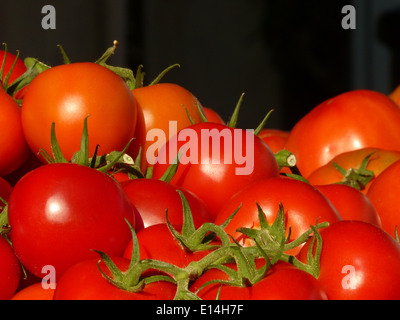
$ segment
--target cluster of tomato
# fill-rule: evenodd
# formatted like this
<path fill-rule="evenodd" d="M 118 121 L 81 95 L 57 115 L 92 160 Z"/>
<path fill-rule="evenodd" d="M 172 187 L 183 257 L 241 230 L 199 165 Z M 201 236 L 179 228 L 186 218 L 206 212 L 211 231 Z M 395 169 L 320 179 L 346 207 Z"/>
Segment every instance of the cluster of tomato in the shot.
<path fill-rule="evenodd" d="M 116 48 L 115 43 L 97 62 L 70 62 L 63 51 L 64 63 L 52 68 L 33 58 L 20 59 L 5 50 L 1 52 L 0 124 L 0 195 L 3 206 L 0 216 L 0 299 L 133 299 L 209 299 L 256 300 L 279 299 L 400 299 L 400 247 L 397 227 L 400 223 L 398 176 L 400 172 L 400 110 L 396 91 L 390 96 L 368 90 L 349 91 L 323 102 L 302 118 L 290 132 L 265 128 L 269 113 L 254 131 L 236 128 L 241 97 L 231 119 L 226 122 L 212 109 L 202 106 L 193 94 L 179 85 L 160 82 L 163 73 L 146 86 L 141 65 L 135 74 L 130 70 L 108 65 L 107 60 Z M 251 150 L 251 171 L 239 175 L 236 169 L 244 164 L 232 161 L 233 155 L 243 155 L 244 150 Z M 191 145 L 191 158 L 199 161 L 182 161 L 186 154 L 176 152 Z M 162 145 L 161 136 L 149 136 L 152 129 L 161 130 L 167 139 Z M 205 129 L 224 139 L 219 140 L 202 135 Z M 157 160 L 163 153 L 165 161 L 151 162 L 152 155 Z M 221 161 L 214 161 L 216 153 Z"/>

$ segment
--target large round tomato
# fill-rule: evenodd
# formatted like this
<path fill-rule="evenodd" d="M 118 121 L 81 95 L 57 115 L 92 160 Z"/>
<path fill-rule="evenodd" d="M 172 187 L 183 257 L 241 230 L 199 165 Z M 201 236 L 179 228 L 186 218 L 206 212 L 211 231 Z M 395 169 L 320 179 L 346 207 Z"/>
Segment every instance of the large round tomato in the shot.
<path fill-rule="evenodd" d="M 22 165 L 29 155 L 29 148 L 24 135 L 21 122 L 21 112 L 17 103 L 0 87 L 0 122 L 1 132 L 0 139 L 0 176 L 4 176 L 12 172 Z"/>
<path fill-rule="evenodd" d="M 310 225 L 323 222 L 333 223 L 342 219 L 337 211 L 329 201 L 316 189 L 310 185 L 302 181 L 286 178 L 270 178 L 253 183 L 238 193 L 230 199 L 220 211 L 215 220 L 215 224 L 220 225 L 241 205 L 241 207 L 225 229 L 226 232 L 231 235 L 243 245 L 247 245 L 251 244 L 245 236 L 236 230 L 241 227 L 259 229 L 260 227 L 257 203 L 261 207 L 269 224 L 273 223 L 277 216 L 279 208 L 279 204 L 282 203 L 285 213 L 286 227 L 287 231 L 291 228 L 289 241 L 296 239 L 304 232 L 310 229 Z M 287 252 L 294 255 L 299 252 L 301 247 L 299 246 Z"/>
<path fill-rule="evenodd" d="M 320 272 L 318 279 L 327 295 L 329 300 L 400 300 L 400 245 L 386 232 L 372 224 L 360 221 L 340 221 L 320 231 L 322 239 L 322 249 L 320 259 Z M 303 248 L 298 256 L 305 263 L 310 242 L 309 241 Z"/>
<path fill-rule="evenodd" d="M 35 154 L 42 149 L 51 154 L 51 126 L 54 121 L 56 134 L 61 150 L 67 160 L 70 160 L 74 153 L 80 149 L 81 137 L 85 119 L 88 115 L 89 155 L 93 155 L 97 145 L 99 145 L 98 154 L 102 155 L 114 151 L 121 151 L 134 136 L 137 116 L 137 108 L 131 92 L 123 80 L 117 75 L 105 67 L 92 63 L 81 62 L 55 66 L 41 73 L 31 82 L 23 100 L 21 113 L 23 130 L 29 145 Z"/>
<path fill-rule="evenodd" d="M 169 282 L 163 281 L 156 282 L 145 286 L 142 291 L 135 293 L 121 289 L 109 282 L 99 271 L 98 266 L 99 259 L 92 259 L 82 261 L 72 266 L 59 278 L 54 295 L 54 300 L 173 300 L 177 286 Z M 111 256 L 112 260 L 121 271 L 127 271 L 131 260 L 125 258 Z M 99 265 L 102 271 L 111 276 L 110 271 L 102 260 Z"/>
<path fill-rule="evenodd" d="M 210 284 L 201 289 L 197 294 L 202 300 L 215 300 L 219 292 L 219 299 L 222 300 L 326 300 L 327 296 L 316 279 L 311 275 L 285 262 L 279 262 L 271 268 L 263 279 L 251 286 L 242 287 L 216 283 Z M 198 289 L 208 281 L 219 280 L 229 280 L 228 275 L 220 270 L 216 269 L 210 269 L 197 279 L 190 288 L 192 292 L 197 292 Z M 236 264 L 230 264 L 229 267 L 235 270 L 237 269 Z"/>
<path fill-rule="evenodd" d="M 6 300 L 11 299 L 14 294 L 17 290 L 22 275 L 20 264 L 11 246 L 5 238 L 0 235 L 0 294 L 0 300 Z"/>
<path fill-rule="evenodd" d="M 400 169 L 400 160 L 394 163 L 380 174 L 371 185 L 367 193 L 367 196 L 370 200 L 379 214 L 382 224 L 382 228 L 388 233 L 393 236 L 395 236 L 395 229 L 397 225 L 400 229 L 400 211 L 399 213 L 400 203 L 399 195 L 400 189 L 399 179 Z"/>
<path fill-rule="evenodd" d="M 132 93 L 138 105 L 138 113 L 137 126 L 135 134 L 135 139 L 129 152 L 134 155 L 138 153 L 140 146 L 144 156 L 148 148 L 153 142 L 150 137 L 147 137 L 148 132 L 153 129 L 160 130 L 164 133 L 167 139 L 178 131 L 189 126 L 193 123 L 198 123 L 203 121 L 198 108 L 199 101 L 190 91 L 179 85 L 171 83 L 160 83 L 133 89 Z M 142 169 L 144 170 L 147 166 L 151 165 L 146 157 L 142 157 Z"/>
<path fill-rule="evenodd" d="M 47 288 L 43 287 L 42 283 L 40 281 L 39 283 L 35 283 L 28 286 L 17 292 L 11 299 L 12 300 L 42 300 L 40 301 L 47 300 L 53 300 L 54 293 L 55 289 L 51 287 Z"/>
<path fill-rule="evenodd" d="M 353 187 L 342 184 L 328 184 L 324 185 L 317 185 L 315 186 L 321 193 L 325 195 L 338 211 L 343 220 L 358 220 L 370 223 L 380 227 L 382 226 L 380 216 L 370 200 L 365 194 Z"/>
<path fill-rule="evenodd" d="M 183 208 L 181 198 L 177 190 L 182 191 L 189 205 L 193 218 L 194 223 L 196 227 L 200 227 L 204 222 L 212 222 L 214 219 L 204 202 L 198 197 L 192 193 L 182 188 L 178 188 L 162 180 L 150 179 L 133 179 L 121 183 L 123 189 L 132 203 L 139 212 L 145 228 L 152 225 L 162 223 L 166 223 L 166 210 L 168 210 L 168 220 L 173 224 L 182 225 L 183 221 Z"/>
<path fill-rule="evenodd" d="M 400 159 L 400 151 L 389 150 L 373 148 L 364 148 L 355 150 L 342 153 L 336 156 L 326 164 L 317 169 L 306 178 L 311 184 L 316 185 L 330 184 L 334 183 L 343 182 L 349 183 L 351 180 L 357 184 L 352 185 L 359 189 L 362 193 L 366 194 L 374 179 L 380 175 L 380 173 L 393 163 Z M 366 175 L 360 170 L 363 162 L 370 155 L 365 169 L 368 171 Z M 334 163 L 338 165 L 346 171 L 345 176 L 335 167 Z M 368 178 L 368 182 L 364 183 L 359 183 L 359 174 L 361 174 L 361 181 L 363 181 L 366 176 Z M 354 177 L 358 177 L 355 180 Z"/>
<path fill-rule="evenodd" d="M 171 163 L 175 161 L 179 150 L 183 151 L 176 173 L 170 183 L 188 190 L 200 197 L 215 216 L 223 205 L 236 193 L 247 185 L 259 180 L 279 176 L 279 170 L 277 162 L 270 148 L 258 137 L 250 131 L 230 127 L 214 123 L 205 122 L 188 127 L 178 132 L 176 136 L 171 138 L 161 149 L 154 165 L 154 178 L 160 178 Z"/>
<path fill-rule="evenodd" d="M 93 169 L 76 164 L 65 163 L 44 165 L 25 175 L 15 186 L 9 200 L 8 207 L 9 223 L 11 227 L 11 238 L 16 254 L 26 269 L 38 277 L 43 277 L 42 268 L 47 265 L 53 266 L 58 277 L 70 266 L 81 260 L 97 256 L 93 249 L 100 250 L 112 255 L 122 255 L 127 244 L 131 238 L 130 229 L 125 219 L 135 226 L 135 209 L 117 182 L 105 174 Z"/>
<path fill-rule="evenodd" d="M 300 119 L 292 129 L 284 148 L 295 154 L 297 159 L 297 165 L 301 173 L 306 177 L 318 168 L 325 164 L 338 154 L 349 151 L 368 147 L 392 150 L 400 150 L 400 142 L 398 138 L 400 131 L 400 108 L 387 96 L 381 93 L 369 90 L 353 90 L 336 96 L 321 103 Z"/>

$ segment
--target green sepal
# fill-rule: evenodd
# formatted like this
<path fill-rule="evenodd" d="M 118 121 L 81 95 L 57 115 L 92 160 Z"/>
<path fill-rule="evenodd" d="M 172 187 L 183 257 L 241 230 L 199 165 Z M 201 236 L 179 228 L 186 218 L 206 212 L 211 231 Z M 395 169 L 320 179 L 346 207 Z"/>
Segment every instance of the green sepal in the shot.
<path fill-rule="evenodd" d="M 242 104 L 243 98 L 245 93 L 242 93 L 236 105 L 232 115 L 230 119 L 227 124 L 228 127 L 232 128 L 236 128 L 238 120 L 239 114 L 240 109 Z"/>

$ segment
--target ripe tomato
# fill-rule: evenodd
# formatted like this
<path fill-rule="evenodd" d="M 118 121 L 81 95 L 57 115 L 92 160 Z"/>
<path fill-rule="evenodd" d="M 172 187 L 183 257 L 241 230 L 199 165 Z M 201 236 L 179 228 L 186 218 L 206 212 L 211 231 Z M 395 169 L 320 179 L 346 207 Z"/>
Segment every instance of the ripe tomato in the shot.
<path fill-rule="evenodd" d="M 224 230 L 243 245 L 250 245 L 248 238 L 236 230 L 241 227 L 258 229 L 260 228 L 257 204 L 258 203 L 262 209 L 269 224 L 271 224 L 275 221 L 279 208 L 281 202 L 285 211 L 286 229 L 292 228 L 289 241 L 296 239 L 313 225 L 317 223 L 326 222 L 333 223 L 342 219 L 337 211 L 329 201 L 316 189 L 310 185 L 302 181 L 286 178 L 271 178 L 259 181 L 252 184 L 245 188 L 230 199 L 220 211 L 215 220 L 215 224 L 220 225 L 241 205 L 241 207 Z M 300 251 L 301 245 L 289 251 L 288 253 L 295 255 Z"/>
<path fill-rule="evenodd" d="M 320 231 L 322 239 L 322 249 L 320 259 L 320 273 L 318 279 L 327 295 L 329 300 L 400 300 L 400 245 L 391 236 L 381 229 L 371 224 L 360 221 L 339 221 Z M 300 252 L 299 259 L 305 262 L 310 242 L 308 242 Z"/>
<path fill-rule="evenodd" d="M 12 298 L 18 287 L 22 275 L 20 264 L 12 248 L 8 242 L 4 237 L 0 235 L 0 292 L 0 300 L 8 300 Z"/>
<path fill-rule="evenodd" d="M 203 107 L 204 112 L 207 118 L 208 122 L 210 122 L 222 124 L 226 124 L 226 123 L 218 113 L 213 109 L 205 107 Z"/>
<path fill-rule="evenodd" d="M 105 67 L 92 63 L 81 62 L 56 66 L 44 71 L 34 78 L 30 84 L 23 100 L 21 113 L 23 130 L 30 148 L 36 155 L 41 148 L 51 154 L 51 143 L 50 138 L 51 126 L 54 121 L 57 138 L 62 152 L 67 160 L 71 159 L 74 153 L 80 149 L 81 137 L 85 118 L 90 115 L 88 119 L 89 151 L 90 156 L 93 156 L 96 146 L 99 145 L 98 154 L 102 155 L 114 151 L 121 151 L 134 136 L 137 116 L 137 108 L 131 92 L 123 80 L 117 75 Z"/>
<path fill-rule="evenodd" d="M 189 252 L 184 249 L 174 237 L 168 227 L 165 223 L 154 225 L 152 225 L 144 229 L 137 233 L 138 243 L 139 241 L 140 259 L 154 259 L 170 263 L 182 268 L 185 268 L 190 262 L 199 260 L 209 253 L 211 251 L 205 250 L 203 251 Z M 124 253 L 124 257 L 130 259 L 132 255 L 133 242 L 131 240 L 127 246 Z M 180 231 L 180 227 L 174 226 L 176 230 Z"/>
<path fill-rule="evenodd" d="M 277 162 L 270 148 L 259 138 L 250 131 L 239 129 L 234 129 L 227 126 L 213 123 L 205 122 L 188 127 L 178 132 L 177 136 L 173 137 L 162 148 L 154 166 L 153 178 L 159 178 L 176 158 L 177 150 L 185 150 L 180 160 L 177 171 L 170 183 L 190 191 L 197 195 L 205 202 L 211 213 L 215 216 L 226 201 L 247 185 L 258 180 L 279 176 L 279 170 Z M 173 156 L 169 157 L 171 152 Z"/>
<path fill-rule="evenodd" d="M 369 147 L 400 151 L 400 142 L 398 138 L 400 130 L 400 108 L 387 96 L 378 92 L 367 90 L 353 90 L 336 96 L 323 102 L 317 106 L 296 123 L 292 129 L 284 147 L 296 155 L 298 167 L 303 176 L 307 177 L 315 170 L 328 162 L 338 154 L 349 151 Z"/>
<path fill-rule="evenodd" d="M 276 129 L 262 129 L 258 135 L 271 149 L 274 153 L 275 153 L 283 149 L 284 149 L 285 144 L 287 139 L 289 135 L 289 132 L 287 131 Z"/>
<path fill-rule="evenodd" d="M 388 233 L 393 236 L 395 236 L 395 227 L 400 225 L 400 215 L 399 211 L 400 201 L 399 197 L 400 187 L 398 178 L 400 173 L 400 160 L 392 164 L 379 175 L 371 185 L 367 193 L 367 196 L 370 200 L 379 214 L 382 224 L 382 228 Z"/>
<path fill-rule="evenodd" d="M 145 228 L 152 225 L 166 222 L 166 209 L 168 209 L 168 219 L 171 224 L 175 224 L 182 225 L 183 221 L 183 212 L 182 201 L 177 190 L 181 190 L 189 204 L 192 214 L 194 222 L 196 227 L 200 227 L 204 223 L 213 221 L 213 217 L 203 201 L 198 197 L 192 193 L 182 188 L 178 188 L 162 180 L 150 179 L 132 179 L 121 184 L 124 190 L 131 202 L 139 212 Z"/>
<path fill-rule="evenodd" d="M 54 293 L 55 289 L 49 288 L 44 289 L 41 282 L 39 282 L 26 287 L 16 293 L 11 299 L 12 300 L 53 300 Z"/>
<path fill-rule="evenodd" d="M 198 296 L 204 300 L 215 300 L 217 296 L 218 291 L 221 287 L 219 299 L 222 300 L 327 300 L 326 294 L 322 289 L 317 280 L 312 276 L 304 271 L 284 262 L 279 262 L 273 265 L 265 277 L 254 285 L 244 287 L 223 285 L 216 283 L 209 285 L 199 291 Z M 197 279 L 191 287 L 191 291 L 195 292 L 205 283 L 212 280 L 229 280 L 227 274 L 220 270 L 216 269 L 210 269 Z M 235 264 L 230 264 L 231 269 L 237 269 Z"/>
<path fill-rule="evenodd" d="M 0 136 L 0 176 L 4 176 L 11 173 L 24 163 L 24 161 L 28 158 L 29 152 L 29 148 L 24 135 L 21 123 L 21 112 L 17 103 L 5 92 L 3 88 L 0 88 L 0 126 L 2 129 L 2 133 Z"/>
<path fill-rule="evenodd" d="M 367 156 L 371 155 L 368 162 L 366 169 L 372 172 L 373 174 L 370 181 L 363 186 L 360 186 L 360 191 L 366 194 L 374 179 L 379 176 L 381 172 L 394 162 L 400 159 L 400 151 L 387 150 L 372 148 L 362 148 L 362 149 L 345 152 L 336 156 L 326 164 L 314 171 L 307 179 L 310 183 L 314 185 L 331 184 L 345 181 L 345 178 L 334 165 L 333 163 L 337 164 L 348 172 L 356 170 L 360 168 L 363 161 Z"/>
<path fill-rule="evenodd" d="M 175 294 L 176 286 L 170 282 L 162 281 L 149 284 L 144 287 L 143 291 L 137 293 L 133 293 L 119 288 L 110 283 L 100 272 L 97 265 L 99 258 L 96 259 L 84 260 L 70 267 L 59 279 L 54 295 L 54 300 L 172 300 Z M 125 258 L 111 256 L 112 260 L 121 271 L 127 271 L 131 260 Z M 102 270 L 110 277 L 110 272 L 102 260 L 99 265 Z"/>
<path fill-rule="evenodd" d="M 15 61 L 15 64 L 13 68 L 12 72 L 8 81 L 8 84 L 10 84 L 23 74 L 25 73 L 27 69 L 23 61 L 15 55 L 9 52 L 5 52 L 4 50 L 0 50 L 0 66 L 1 66 L 4 60 L 6 54 L 6 58 L 4 66 L 3 76 L 1 80 L 4 81 L 7 75 Z"/>
<path fill-rule="evenodd" d="M 15 186 L 9 200 L 8 207 L 8 216 L 11 227 L 11 238 L 16 254 L 26 269 L 39 278 L 43 277 L 42 266 L 50 265 L 55 268 L 57 276 L 61 275 L 68 267 L 79 261 L 98 256 L 92 249 L 100 250 L 110 254 L 122 255 L 127 244 L 132 237 L 126 219 L 135 227 L 135 209 L 117 182 L 107 175 L 94 169 L 76 164 L 64 163 L 43 165 L 24 176 Z"/>
<path fill-rule="evenodd" d="M 360 191 L 350 186 L 339 184 L 329 184 L 325 185 L 319 185 L 313 186 L 323 193 L 338 211 L 343 220 L 358 220 L 370 223 L 380 227 L 382 226 L 380 216 L 368 197 Z"/>
<path fill-rule="evenodd" d="M 170 121 L 176 121 L 176 130 L 178 131 L 192 124 L 191 120 L 195 123 L 203 122 L 197 106 L 199 102 L 193 94 L 181 86 L 171 83 L 159 83 L 134 89 L 133 88 L 132 93 L 138 105 L 138 111 L 137 128 L 135 134 L 135 139 L 132 143 L 129 154 L 136 155 L 141 145 L 143 154 L 146 155 L 147 149 L 154 142 L 147 139 L 147 134 L 150 130 L 155 129 L 162 130 L 165 134 L 167 139 L 176 132 L 170 132 Z M 149 162 L 146 157 L 142 157 L 142 171 L 149 166 Z"/>

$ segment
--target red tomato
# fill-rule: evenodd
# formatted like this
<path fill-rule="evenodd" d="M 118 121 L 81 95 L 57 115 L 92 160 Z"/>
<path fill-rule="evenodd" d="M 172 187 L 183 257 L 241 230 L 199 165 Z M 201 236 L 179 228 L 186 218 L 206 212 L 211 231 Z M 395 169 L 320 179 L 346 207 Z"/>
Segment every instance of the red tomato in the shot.
<path fill-rule="evenodd" d="M 307 177 L 315 170 L 328 162 L 337 155 L 349 151 L 369 147 L 400 151 L 400 142 L 398 138 L 400 131 L 400 109 L 392 100 L 382 93 L 368 90 L 355 90 L 344 93 L 322 102 L 296 123 L 292 129 L 284 147 L 296 155 L 298 167 L 303 176 Z"/>
<path fill-rule="evenodd" d="M 196 227 L 200 227 L 204 223 L 213 221 L 213 217 L 203 201 L 198 197 L 192 193 L 182 188 L 178 188 L 164 181 L 153 179 L 133 179 L 122 183 L 123 189 L 132 203 L 138 211 L 143 221 L 144 227 L 166 222 L 166 209 L 168 209 L 168 218 L 171 224 L 183 225 L 183 212 L 182 201 L 177 190 L 181 190 L 189 204 L 192 214 L 194 222 Z"/>
<path fill-rule="evenodd" d="M 381 229 L 371 224 L 360 221 L 340 221 L 320 231 L 322 239 L 322 249 L 320 259 L 320 273 L 318 279 L 329 300 L 400 300 L 400 245 L 391 236 Z M 310 242 L 303 247 L 299 255 L 300 260 L 305 261 Z"/>
<path fill-rule="evenodd" d="M 17 103 L 0 87 L 0 126 L 2 129 L 2 133 L 0 136 L 0 176 L 4 176 L 11 173 L 24 163 L 24 161 L 28 158 L 29 152 L 29 148 L 25 139 L 21 123 L 21 112 Z"/>
<path fill-rule="evenodd" d="M 51 143 L 50 138 L 51 126 L 54 121 L 57 138 L 62 152 L 67 160 L 71 159 L 74 153 L 80 149 L 81 137 L 85 118 L 90 115 L 88 119 L 89 151 L 90 156 L 94 155 L 95 147 L 99 145 L 98 154 L 102 155 L 114 151 L 121 151 L 134 136 L 137 116 L 137 108 L 130 90 L 121 78 L 107 68 L 94 63 L 87 63 L 83 62 L 61 65 L 48 69 L 36 76 L 30 84 L 23 100 L 21 113 L 23 130 L 29 145 L 36 155 L 41 148 L 51 154 Z"/>
<path fill-rule="evenodd" d="M 285 144 L 287 139 L 289 135 L 289 132 L 287 131 L 276 129 L 263 129 L 258 135 L 271 149 L 274 153 L 275 153 L 283 149 L 284 149 Z"/>
<path fill-rule="evenodd" d="M 264 278 L 252 286 L 238 287 L 226 285 L 222 285 L 217 283 L 211 284 L 199 291 L 198 296 L 204 300 L 215 300 L 217 296 L 218 291 L 221 287 L 219 299 L 222 300 L 327 300 L 326 293 L 322 290 L 320 285 L 314 277 L 307 273 L 285 262 L 279 262 L 272 267 Z M 201 277 L 196 280 L 191 287 L 191 291 L 195 292 L 205 283 L 212 280 L 229 280 L 227 274 L 217 269 L 210 269 L 204 273 Z M 237 269 L 235 264 L 230 264 L 231 269 Z"/>
<path fill-rule="evenodd" d="M 11 246 L 8 242 L 4 237 L 0 235 L 0 292 L 0 300 L 8 300 L 12 298 L 16 291 L 20 282 L 22 272 L 21 271 L 20 264 Z"/>
<path fill-rule="evenodd" d="M 135 134 L 135 139 L 132 144 L 129 154 L 136 156 L 141 145 L 143 154 L 146 155 L 147 149 L 153 142 L 147 139 L 147 134 L 150 130 L 155 129 L 162 130 L 165 134 L 167 138 L 175 134 L 173 130 L 170 133 L 170 121 L 176 121 L 176 130 L 178 131 L 191 125 L 191 121 L 198 123 L 203 121 L 197 107 L 199 102 L 195 96 L 186 89 L 176 84 L 168 83 L 159 83 L 157 84 L 134 89 L 133 88 L 132 93 L 138 105 L 138 113 L 137 128 Z M 142 159 L 142 171 L 151 165 L 145 155 Z"/>
<path fill-rule="evenodd" d="M 371 185 L 368 191 L 367 196 L 370 200 L 379 214 L 382 224 L 382 228 L 388 233 L 394 237 L 395 235 L 395 229 L 397 225 L 400 229 L 400 212 L 399 214 L 400 201 L 399 197 L 400 187 L 398 178 L 400 173 L 400 160 L 392 164 L 379 175 Z"/>
<path fill-rule="evenodd" d="M 7 74 L 10 70 L 15 60 L 15 64 L 13 68 L 12 72 L 8 81 L 8 84 L 10 84 L 19 77 L 23 74 L 24 74 L 27 69 L 23 61 L 15 55 L 7 51 L 7 54 L 4 50 L 0 50 L 0 67 L 3 63 L 5 55 L 6 55 L 6 62 L 5 60 L 3 75 L 2 80 L 3 82 Z"/>
<path fill-rule="evenodd" d="M 54 293 L 55 289 L 49 288 L 45 288 L 43 287 L 41 282 L 30 285 L 19 291 L 13 296 L 11 300 L 53 300 Z"/>
<path fill-rule="evenodd" d="M 373 176 L 369 182 L 365 186 L 361 187 L 360 191 L 366 194 L 374 179 L 380 175 L 380 173 L 390 165 L 400 159 L 400 151 L 387 150 L 372 148 L 364 148 L 362 149 L 346 152 L 345 152 L 336 156 L 326 164 L 314 171 L 314 172 L 306 178 L 311 184 L 315 185 L 330 184 L 345 181 L 345 178 L 334 165 L 333 163 L 337 164 L 348 172 L 356 170 L 360 168 L 363 161 L 367 156 L 371 155 L 368 162 L 366 169 L 372 172 Z"/>
<path fill-rule="evenodd" d="M 207 250 L 203 251 L 189 252 L 184 249 L 174 237 L 166 224 L 158 224 L 156 225 L 152 225 L 144 229 L 137 233 L 138 243 L 139 241 L 140 259 L 154 259 L 170 263 L 182 268 L 185 268 L 190 262 L 199 260 L 211 252 Z M 130 259 L 132 255 L 133 242 L 131 240 L 126 248 L 124 255 L 125 258 Z M 177 231 L 180 231 L 180 227 L 174 226 Z"/>
<path fill-rule="evenodd" d="M 316 189 L 312 186 L 304 182 L 287 178 L 270 178 L 253 183 L 230 199 L 220 211 L 215 220 L 215 224 L 220 225 L 241 205 L 239 210 L 224 230 L 231 235 L 243 245 L 247 245 L 251 244 L 246 236 L 236 230 L 241 227 L 259 229 L 260 225 L 259 223 L 257 203 L 259 204 L 263 211 L 269 224 L 271 224 L 275 221 L 279 208 L 279 204 L 282 203 L 285 211 L 286 226 L 287 230 L 291 227 L 290 241 L 298 238 L 301 234 L 310 229 L 310 225 L 315 225 L 318 219 L 319 223 L 326 221 L 332 223 L 341 220 L 340 215 L 330 202 Z M 291 249 L 289 253 L 295 255 L 300 251 L 301 246 Z"/>
<path fill-rule="evenodd" d="M 131 233 L 125 218 L 135 227 L 135 209 L 117 182 L 105 174 L 93 169 L 79 165 L 67 163 L 44 165 L 27 174 L 15 185 L 8 204 L 8 215 L 11 228 L 11 238 L 16 254 L 26 269 L 38 277 L 43 277 L 42 266 L 50 265 L 55 268 L 57 276 L 61 275 L 68 267 L 82 260 L 98 256 L 92 249 L 100 250 L 113 255 L 122 255 L 127 244 L 131 238 Z"/>
<path fill-rule="evenodd" d="M 173 300 L 177 286 L 171 283 L 163 281 L 153 283 L 145 286 L 142 292 L 134 293 L 119 288 L 110 283 L 100 272 L 97 265 L 99 259 L 92 259 L 82 261 L 69 268 L 59 279 L 54 295 L 54 300 Z M 125 271 L 128 269 L 130 260 L 122 257 L 111 257 L 113 261 L 120 270 Z M 110 277 L 110 272 L 102 260 L 99 267 Z"/>
<path fill-rule="evenodd" d="M 343 220 L 358 220 L 370 223 L 380 227 L 382 226 L 380 216 L 368 197 L 358 190 L 350 186 L 339 184 L 329 184 L 327 185 L 316 185 L 315 188 L 325 195 L 338 211 Z"/>
<path fill-rule="evenodd" d="M 210 122 L 221 124 L 223 125 L 226 124 L 226 123 L 218 113 L 213 109 L 205 107 L 203 107 L 204 112 L 209 123 Z"/>
<path fill-rule="evenodd" d="M 215 216 L 226 201 L 247 185 L 258 180 L 279 176 L 279 169 L 274 155 L 269 147 L 259 138 L 250 131 L 239 129 L 234 129 L 224 125 L 206 122 L 194 125 L 179 131 L 177 135 L 169 140 L 161 149 L 154 168 L 154 178 L 159 178 L 176 158 L 177 152 L 173 150 L 176 142 L 176 150 L 185 150 L 180 160 L 177 171 L 170 183 L 190 191 L 200 197 Z M 168 156 L 172 153 L 172 157 Z"/>

